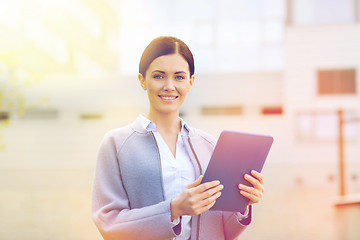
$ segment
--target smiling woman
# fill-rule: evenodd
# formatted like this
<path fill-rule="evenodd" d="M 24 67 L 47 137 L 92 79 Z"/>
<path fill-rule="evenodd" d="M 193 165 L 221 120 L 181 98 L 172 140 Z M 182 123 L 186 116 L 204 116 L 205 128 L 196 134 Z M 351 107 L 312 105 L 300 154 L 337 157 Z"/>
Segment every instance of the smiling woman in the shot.
<path fill-rule="evenodd" d="M 138 78 L 141 86 L 148 94 L 150 108 L 147 116 L 141 115 L 130 125 L 117 129 L 112 130 L 105 135 L 99 150 L 93 192 L 93 218 L 104 239 L 211 239 L 235 239 L 246 227 L 251 221 L 251 205 L 260 201 L 263 191 L 263 176 L 253 170 L 251 174 L 243 177 L 254 186 L 245 188 L 239 185 L 239 193 L 251 200 L 244 213 L 236 212 L 208 211 L 215 203 L 216 199 L 220 197 L 223 186 L 219 181 L 201 183 L 203 172 L 206 168 L 215 145 L 216 140 L 208 134 L 200 130 L 190 127 L 184 120 L 179 117 L 179 110 L 194 83 L 194 62 L 192 54 L 188 47 L 179 39 L 172 37 L 160 37 L 153 40 L 144 51 L 140 61 Z"/>

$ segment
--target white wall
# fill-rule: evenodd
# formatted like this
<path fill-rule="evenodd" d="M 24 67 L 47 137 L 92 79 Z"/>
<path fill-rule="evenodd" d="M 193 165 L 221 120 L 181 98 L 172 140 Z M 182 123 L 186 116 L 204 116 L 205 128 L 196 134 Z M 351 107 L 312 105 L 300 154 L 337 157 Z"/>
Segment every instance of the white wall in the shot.
<path fill-rule="evenodd" d="M 286 37 L 286 53 L 285 84 L 286 101 L 288 109 L 295 108 L 320 109 L 329 108 L 333 109 L 342 108 L 355 108 L 360 111 L 360 93 L 353 96 L 348 95 L 335 97 L 325 97 L 317 95 L 317 86 L 316 71 L 319 69 L 355 68 L 359 73 L 360 69 L 360 25 L 325 25 L 323 26 L 306 26 L 288 27 Z M 359 82 L 359 75 L 357 75 L 357 82 Z M 357 91 L 360 92 L 359 85 Z"/>
<path fill-rule="evenodd" d="M 284 101 L 287 121 L 289 125 L 287 126 L 289 146 L 292 150 L 292 160 L 294 164 L 303 165 L 310 164 L 324 166 L 332 166 L 325 175 L 334 174 L 337 180 L 338 152 L 336 134 L 337 129 L 324 129 L 327 131 L 335 131 L 334 137 L 324 141 L 300 141 L 297 136 L 298 127 L 296 124 L 297 120 L 296 115 L 302 112 L 331 112 L 335 113 L 340 108 L 352 113 L 353 117 L 360 117 L 360 90 L 359 86 L 360 58 L 360 25 L 324 25 L 320 26 L 304 26 L 288 27 L 286 37 L 286 65 L 284 75 Z M 351 95 L 318 96 L 317 91 L 317 69 L 337 69 L 341 68 L 355 68 L 357 73 L 356 79 L 357 85 L 357 94 Z M 348 124 L 353 137 L 345 142 L 346 177 L 350 185 L 355 182 L 350 179 L 352 175 L 358 175 L 358 160 L 360 156 L 360 122 Z"/>

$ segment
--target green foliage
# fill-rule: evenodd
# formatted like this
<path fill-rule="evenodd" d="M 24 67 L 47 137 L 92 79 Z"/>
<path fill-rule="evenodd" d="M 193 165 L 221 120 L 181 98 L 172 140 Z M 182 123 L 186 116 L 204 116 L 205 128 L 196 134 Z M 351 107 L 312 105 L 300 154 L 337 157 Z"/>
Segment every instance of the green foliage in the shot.
<path fill-rule="evenodd" d="M 19 59 L 20 59 L 21 53 L 20 51 L 11 51 L 4 53 L 0 53 L 0 113 L 2 113 L 0 119 L 0 151 L 5 150 L 6 146 L 3 140 L 2 134 L 4 129 L 10 124 L 10 115 L 25 115 L 26 110 L 29 106 L 26 103 L 26 98 L 24 94 L 24 89 L 37 83 L 44 78 L 44 74 L 34 72 L 21 66 Z"/>

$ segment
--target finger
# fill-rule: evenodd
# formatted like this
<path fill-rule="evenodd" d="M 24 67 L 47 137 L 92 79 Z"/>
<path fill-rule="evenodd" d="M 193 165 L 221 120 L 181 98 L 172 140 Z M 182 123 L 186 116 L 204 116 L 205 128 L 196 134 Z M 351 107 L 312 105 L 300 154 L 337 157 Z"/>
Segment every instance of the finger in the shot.
<path fill-rule="evenodd" d="M 200 185 L 203 178 L 203 175 L 201 175 L 197 178 L 199 179 L 197 179 L 193 182 L 188 185 L 187 188 L 193 188 Z"/>
<path fill-rule="evenodd" d="M 254 177 L 258 179 L 261 184 L 265 183 L 264 182 L 263 175 L 260 173 L 254 170 L 252 170 L 251 173 Z"/>
<path fill-rule="evenodd" d="M 238 188 L 240 189 L 244 189 L 245 190 L 250 188 L 254 188 L 262 192 L 264 192 L 264 187 L 261 183 L 256 180 L 247 179 L 246 177 L 246 180 L 251 183 L 251 185 L 245 184 L 238 184 Z"/>
<path fill-rule="evenodd" d="M 262 197 L 263 193 L 263 192 L 260 188 L 260 190 L 253 187 L 250 187 L 242 184 L 238 184 L 240 185 L 238 186 L 240 190 L 247 192 L 258 197 Z"/>
<path fill-rule="evenodd" d="M 264 188 L 261 182 L 257 179 L 248 174 L 245 174 L 244 177 L 247 181 L 251 183 L 253 186 L 261 191 L 264 191 Z"/>
<path fill-rule="evenodd" d="M 193 195 L 193 196 L 192 200 L 196 203 L 196 207 L 202 206 L 204 205 L 203 201 L 209 201 L 206 199 L 213 199 L 209 197 L 211 197 L 219 193 L 224 187 L 223 185 L 216 185 L 213 187 L 208 188 L 204 191 L 203 189 L 207 188 L 203 186 L 199 186 L 191 190 Z M 212 182 L 207 183 L 202 185 L 208 186 L 212 186 L 212 184 L 216 184 L 217 184 L 216 180 L 214 183 Z"/>
<path fill-rule="evenodd" d="M 194 203 L 196 203 L 189 208 L 191 209 L 188 213 L 187 211 L 187 215 L 197 215 L 202 213 L 206 211 L 212 207 L 215 203 L 216 199 L 221 196 L 221 192 L 217 192 L 217 193 L 206 199 L 204 199 L 196 201 L 193 200 Z"/>
<path fill-rule="evenodd" d="M 217 199 L 221 196 L 221 192 L 218 192 L 216 193 L 211 196 L 207 198 L 202 200 L 199 205 L 199 208 L 207 208 L 207 210 L 209 209 L 215 204 L 216 200 Z"/>
<path fill-rule="evenodd" d="M 255 188 L 242 184 L 239 184 L 238 187 L 239 189 L 247 192 L 253 192 L 251 191 Z"/>
<path fill-rule="evenodd" d="M 205 205 L 197 209 L 197 211 L 195 215 L 198 215 L 210 209 L 216 202 L 217 201 L 214 201 L 208 205 Z"/>
<path fill-rule="evenodd" d="M 210 204 L 206 206 L 204 206 L 204 209 L 206 209 L 206 211 L 210 209 L 212 208 L 210 207 L 213 207 L 216 202 L 216 200 L 214 201 Z"/>
<path fill-rule="evenodd" d="M 240 191 L 240 194 L 249 199 L 250 201 L 249 205 L 250 204 L 256 203 L 260 202 L 261 197 L 256 196 L 248 192 L 244 191 Z"/>
<path fill-rule="evenodd" d="M 219 185 L 220 185 L 220 181 L 216 180 L 215 181 L 207 182 L 200 185 L 196 186 L 196 188 L 195 188 L 197 192 L 204 192 L 211 188 L 213 188 Z"/>
<path fill-rule="evenodd" d="M 224 188 L 224 186 L 220 184 L 220 185 L 217 186 L 209 189 L 208 190 L 203 192 L 202 194 L 201 192 L 201 199 L 205 199 L 210 197 L 219 192 Z"/>

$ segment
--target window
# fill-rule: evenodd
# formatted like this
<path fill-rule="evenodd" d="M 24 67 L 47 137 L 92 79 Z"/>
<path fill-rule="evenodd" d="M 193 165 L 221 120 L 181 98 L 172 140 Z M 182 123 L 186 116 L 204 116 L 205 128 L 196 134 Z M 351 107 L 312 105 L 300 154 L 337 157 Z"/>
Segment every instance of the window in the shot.
<path fill-rule="evenodd" d="M 296 125 L 297 139 L 301 142 L 320 142 L 333 141 L 338 138 L 339 124 L 339 119 L 338 115 L 336 111 L 310 111 L 308 112 L 299 112 L 296 117 Z M 350 111 L 346 111 L 343 116 L 344 120 L 344 135 L 345 139 L 350 140 L 356 139 L 356 133 L 357 125 L 353 120 L 357 117 L 354 113 Z"/>
<path fill-rule="evenodd" d="M 262 110 L 262 114 L 265 115 L 281 115 L 283 112 L 283 108 L 280 106 L 269 106 L 267 107 L 263 107 Z"/>
<path fill-rule="evenodd" d="M 54 109 L 29 109 L 27 110 L 26 110 L 24 115 L 21 117 L 24 119 L 54 119 L 58 118 L 58 111 Z"/>
<path fill-rule="evenodd" d="M 317 74 L 318 82 L 318 92 L 320 95 L 325 94 L 356 94 L 356 73 L 355 69 L 341 69 L 339 70 L 319 70 Z"/>
<path fill-rule="evenodd" d="M 346 24 L 355 22 L 355 10 L 356 2 L 353 0 L 291 0 L 292 19 L 292 22 L 297 25 L 310 24 Z"/>
<path fill-rule="evenodd" d="M 240 106 L 216 106 L 212 107 L 202 107 L 201 111 L 203 115 L 241 115 L 242 113 L 242 107 Z"/>

